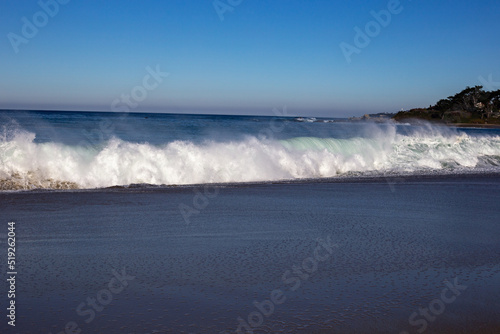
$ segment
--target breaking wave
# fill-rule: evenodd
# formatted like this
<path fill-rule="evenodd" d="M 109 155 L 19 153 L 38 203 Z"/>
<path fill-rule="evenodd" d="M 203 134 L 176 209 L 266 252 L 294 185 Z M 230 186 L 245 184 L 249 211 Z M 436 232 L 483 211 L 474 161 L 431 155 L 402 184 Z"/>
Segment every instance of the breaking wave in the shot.
<path fill-rule="evenodd" d="M 207 140 L 201 143 L 186 141 L 174 141 L 162 145 L 128 142 L 117 138 L 113 138 L 96 146 L 72 145 L 51 142 L 35 143 L 35 134 L 18 129 L 0 135 L 0 190 L 45 188 L 56 189 L 97 188 L 131 184 L 180 185 L 205 183 L 248 182 L 319 178 L 380 173 L 423 173 L 439 171 L 452 171 L 457 173 L 479 169 L 496 172 L 500 172 L 500 136 L 492 135 L 477 136 L 447 129 L 430 127 L 407 134 L 398 133 L 394 124 L 370 136 L 356 137 L 345 139 L 310 137 L 300 137 L 283 140 L 249 137 L 233 141 Z"/>

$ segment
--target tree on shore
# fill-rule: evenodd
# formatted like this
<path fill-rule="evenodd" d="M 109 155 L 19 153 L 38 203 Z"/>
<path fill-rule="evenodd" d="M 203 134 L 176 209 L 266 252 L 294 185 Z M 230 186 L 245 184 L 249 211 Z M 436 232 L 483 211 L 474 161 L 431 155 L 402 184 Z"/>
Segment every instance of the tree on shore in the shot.
<path fill-rule="evenodd" d="M 492 91 L 487 91 L 483 90 L 483 86 L 468 87 L 460 92 L 447 98 L 439 100 L 435 105 L 428 108 L 420 108 L 407 111 L 401 111 L 393 117 L 397 120 L 413 118 L 432 120 L 440 120 L 446 122 L 452 122 L 495 123 L 500 123 L 500 90 Z"/>
<path fill-rule="evenodd" d="M 500 90 L 494 91 L 484 91 L 482 86 L 475 86 L 473 87 L 466 87 L 465 89 L 458 93 L 445 99 L 441 99 L 433 106 L 429 109 L 441 112 L 456 111 L 465 111 L 481 118 L 481 119 L 488 118 L 495 112 L 499 112 L 500 108 Z"/>

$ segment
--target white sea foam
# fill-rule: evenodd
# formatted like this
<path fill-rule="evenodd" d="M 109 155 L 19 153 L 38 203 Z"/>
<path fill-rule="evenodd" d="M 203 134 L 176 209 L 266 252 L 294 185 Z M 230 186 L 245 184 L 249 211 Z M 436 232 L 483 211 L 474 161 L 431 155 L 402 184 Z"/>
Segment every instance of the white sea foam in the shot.
<path fill-rule="evenodd" d="M 198 144 L 188 141 L 175 141 L 162 145 L 153 145 L 146 143 L 133 143 L 114 138 L 104 143 L 99 147 L 71 146 L 58 143 L 34 143 L 34 133 L 19 130 L 11 131 L 0 136 L 0 189 L 63 188 L 94 188 L 141 183 L 159 185 L 235 182 L 267 181 L 291 179 L 332 177 L 354 173 L 396 173 L 430 172 L 438 170 L 452 170 L 457 172 L 479 168 L 500 172 L 500 136 L 474 136 L 444 128 L 428 127 L 408 135 L 398 134 L 394 125 L 381 128 L 372 125 L 371 135 L 347 139 L 302 137 L 285 140 L 276 140 L 251 137 L 236 141 L 223 141 L 209 140 Z"/>

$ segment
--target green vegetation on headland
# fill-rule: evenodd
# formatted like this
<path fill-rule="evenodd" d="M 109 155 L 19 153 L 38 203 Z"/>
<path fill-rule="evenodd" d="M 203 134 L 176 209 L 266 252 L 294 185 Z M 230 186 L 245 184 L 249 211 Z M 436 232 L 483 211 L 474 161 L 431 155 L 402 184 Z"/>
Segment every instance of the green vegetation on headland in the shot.
<path fill-rule="evenodd" d="M 461 92 L 447 98 L 439 100 L 435 105 L 428 108 L 419 108 L 398 112 L 392 119 L 406 122 L 411 119 L 419 119 L 434 122 L 438 122 L 446 124 L 467 125 L 475 126 L 476 125 L 500 125 L 500 90 L 494 91 L 484 91 L 482 86 L 477 86 L 473 87 L 468 87 Z"/>

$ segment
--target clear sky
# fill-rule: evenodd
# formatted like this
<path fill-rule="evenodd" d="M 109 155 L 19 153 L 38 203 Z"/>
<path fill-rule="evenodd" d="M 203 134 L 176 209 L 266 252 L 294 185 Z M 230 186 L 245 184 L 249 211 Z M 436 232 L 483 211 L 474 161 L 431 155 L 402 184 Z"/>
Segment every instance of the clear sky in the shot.
<path fill-rule="evenodd" d="M 141 111 L 272 115 L 272 110 L 286 105 L 290 114 L 341 117 L 377 112 L 395 112 L 402 108 L 425 107 L 464 88 L 482 83 L 480 77 L 493 79 L 492 88 L 499 89 L 500 73 L 500 0 L 400 0 L 356 0 L 344 1 L 322 0 L 216 0 L 186 0 L 154 0 L 136 1 L 114 0 L 0 0 L 0 109 L 48 109 L 109 111 L 121 108 L 136 112 Z M 373 12 L 381 13 L 377 24 Z M 356 26 L 365 37 L 357 37 Z M 151 76 L 156 69 L 165 74 Z"/>

